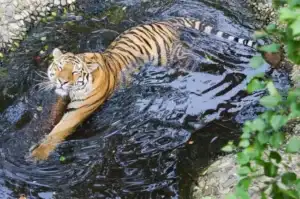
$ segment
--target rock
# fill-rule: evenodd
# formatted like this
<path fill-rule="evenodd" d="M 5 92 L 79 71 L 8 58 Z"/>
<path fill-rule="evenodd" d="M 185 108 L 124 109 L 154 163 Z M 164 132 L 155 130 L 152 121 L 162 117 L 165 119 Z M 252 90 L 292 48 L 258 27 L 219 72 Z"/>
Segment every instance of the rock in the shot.
<path fill-rule="evenodd" d="M 213 163 L 205 170 L 203 172 L 198 179 L 198 185 L 193 187 L 193 199 L 203 199 L 207 197 L 222 199 L 226 198 L 226 194 L 232 193 L 238 180 L 238 176 L 236 174 L 238 167 L 236 163 L 236 156 L 231 154 L 221 157 Z M 280 156 L 281 154 L 283 164 L 281 163 L 278 171 L 281 175 L 287 170 L 295 173 L 300 177 L 300 168 L 299 164 L 300 160 L 300 154 L 286 154 L 282 151 L 280 151 Z M 271 179 L 265 176 L 255 178 L 252 182 L 249 191 L 250 197 L 253 199 L 260 199 L 260 189 L 264 186 L 264 182 L 268 181 Z M 298 136 L 300 131 L 295 130 L 298 128 L 300 129 L 300 125 L 298 125 L 294 128 L 293 132 L 297 133 Z M 258 175 L 263 174 L 263 168 L 260 168 L 256 174 Z M 289 169 L 282 165 L 288 165 L 289 165 Z"/>
<path fill-rule="evenodd" d="M 54 0 L 54 5 L 58 5 L 56 6 L 60 5 L 60 0 Z"/>
<path fill-rule="evenodd" d="M 15 23 L 9 23 L 8 25 L 10 30 L 16 30 L 20 27 Z"/>
<path fill-rule="evenodd" d="M 14 17 L 15 20 L 18 20 L 23 19 L 22 15 L 18 14 L 17 13 Z"/>
<path fill-rule="evenodd" d="M 20 102 L 7 108 L 3 115 L 3 116 L 8 122 L 17 127 L 21 127 L 28 123 L 30 121 L 31 117 L 26 105 L 22 102 Z"/>

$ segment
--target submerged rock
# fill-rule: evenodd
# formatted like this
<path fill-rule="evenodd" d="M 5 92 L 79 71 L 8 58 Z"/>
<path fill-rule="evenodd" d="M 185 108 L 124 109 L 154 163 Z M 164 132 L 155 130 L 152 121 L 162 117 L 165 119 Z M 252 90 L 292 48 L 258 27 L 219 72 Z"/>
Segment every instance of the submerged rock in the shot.
<path fill-rule="evenodd" d="M 20 102 L 7 108 L 3 115 L 4 119 L 5 119 L 11 124 L 17 127 L 18 128 L 20 128 L 26 124 L 31 120 L 31 115 L 28 109 L 26 104 L 22 102 Z"/>

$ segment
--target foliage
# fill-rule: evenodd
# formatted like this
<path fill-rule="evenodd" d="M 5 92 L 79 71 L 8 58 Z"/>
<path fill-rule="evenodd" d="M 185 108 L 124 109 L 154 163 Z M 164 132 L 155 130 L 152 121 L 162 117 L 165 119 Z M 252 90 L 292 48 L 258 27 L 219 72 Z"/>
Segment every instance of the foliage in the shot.
<path fill-rule="evenodd" d="M 279 172 L 280 165 L 283 164 L 281 156 L 282 152 L 287 153 L 300 153 L 300 138 L 295 136 L 286 136 L 283 128 L 287 122 L 295 118 L 300 116 L 300 88 L 289 89 L 287 98 L 284 98 L 278 91 L 272 81 L 263 77 L 256 77 L 250 81 L 247 87 L 247 92 L 252 93 L 263 89 L 268 91 L 268 94 L 260 99 L 260 104 L 268 109 L 252 121 L 248 121 L 244 123 L 240 140 L 237 147 L 230 141 L 222 150 L 228 152 L 235 150 L 239 151 L 237 155 L 237 162 L 239 167 L 238 174 L 240 179 L 234 192 L 226 198 L 236 198 L 249 199 L 248 189 L 255 178 L 262 176 L 257 174 L 258 171 L 263 171 L 262 175 L 271 179 L 267 181 L 261 189 L 261 199 L 267 198 L 267 190 L 269 190 L 268 194 L 273 198 L 295 199 L 300 198 L 300 180 L 297 176 L 290 168 L 285 165 L 281 168 L 286 168 L 285 172 Z M 300 0 L 274 0 L 273 3 L 278 12 L 280 27 L 274 24 L 268 25 L 265 30 L 257 31 L 256 38 L 266 37 L 278 40 L 274 43 L 260 47 L 260 51 L 273 53 L 278 51 L 280 47 L 279 43 L 284 45 L 284 49 L 289 60 L 295 64 L 300 64 Z M 254 56 L 250 63 L 254 67 L 258 67 L 264 63 L 262 56 Z"/>
<path fill-rule="evenodd" d="M 126 7 L 116 6 L 112 6 L 112 7 L 107 10 L 107 11 L 102 14 L 107 17 L 110 22 L 114 24 L 117 24 L 121 23 L 121 22 L 124 18 L 126 14 Z"/>

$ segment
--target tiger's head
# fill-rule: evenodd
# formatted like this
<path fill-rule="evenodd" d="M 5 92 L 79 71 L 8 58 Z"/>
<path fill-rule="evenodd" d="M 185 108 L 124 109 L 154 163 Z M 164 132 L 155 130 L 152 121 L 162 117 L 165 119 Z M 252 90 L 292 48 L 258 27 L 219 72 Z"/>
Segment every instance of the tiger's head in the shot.
<path fill-rule="evenodd" d="M 53 51 L 53 61 L 48 68 L 47 74 L 50 81 L 52 85 L 55 85 L 55 92 L 59 95 L 64 97 L 69 95 L 73 93 L 81 93 L 86 94 L 91 90 L 92 86 L 92 73 L 98 65 L 88 64 L 85 62 L 83 56 L 76 55 L 72 53 L 67 53 L 63 54 L 57 47 Z"/>

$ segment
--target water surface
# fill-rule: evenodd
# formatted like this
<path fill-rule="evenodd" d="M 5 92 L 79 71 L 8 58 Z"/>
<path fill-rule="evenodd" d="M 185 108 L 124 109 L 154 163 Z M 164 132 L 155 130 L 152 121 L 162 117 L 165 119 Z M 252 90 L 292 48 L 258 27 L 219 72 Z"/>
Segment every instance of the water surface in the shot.
<path fill-rule="evenodd" d="M 256 52 L 252 49 L 205 34 L 187 30 L 183 32 L 182 38 L 197 55 L 198 66 L 194 71 L 177 72 L 181 65 L 176 65 L 171 68 L 163 68 L 148 66 L 133 76 L 133 83 L 119 90 L 91 117 L 77 129 L 76 133 L 58 147 L 48 161 L 36 165 L 25 159 L 30 147 L 39 141 L 45 133 L 41 129 L 49 114 L 51 104 L 54 100 L 53 92 L 36 93 L 35 81 L 41 78 L 34 71 L 46 71 L 49 61 L 49 55 L 55 46 L 74 53 L 103 51 L 118 34 L 132 26 L 147 22 L 169 18 L 173 16 L 189 16 L 200 19 L 215 26 L 222 31 L 246 38 L 251 36 L 253 24 L 251 13 L 246 9 L 243 1 L 236 0 L 230 1 L 184 0 L 149 1 L 125 0 L 112 3 L 93 0 L 78 0 L 76 16 L 69 15 L 61 19 L 40 24 L 32 29 L 18 50 L 10 54 L 7 61 L 1 64 L 8 70 L 7 76 L 1 79 L 0 86 L 3 91 L 1 95 L 0 144 L 0 198 L 16 198 L 21 192 L 32 198 L 72 198 L 76 199 L 99 198 L 189 198 L 190 185 L 194 182 L 197 172 L 220 154 L 220 147 L 229 140 L 234 139 L 239 135 L 239 125 L 247 119 L 251 119 L 263 109 L 257 105 L 257 100 L 263 93 L 247 95 L 244 88 L 251 77 L 268 70 L 268 66 L 258 69 L 253 69 L 248 65 L 249 60 Z M 275 71 L 272 75 L 280 89 L 288 88 L 287 74 Z M 61 156 L 65 157 L 66 161 L 60 162 Z"/>

